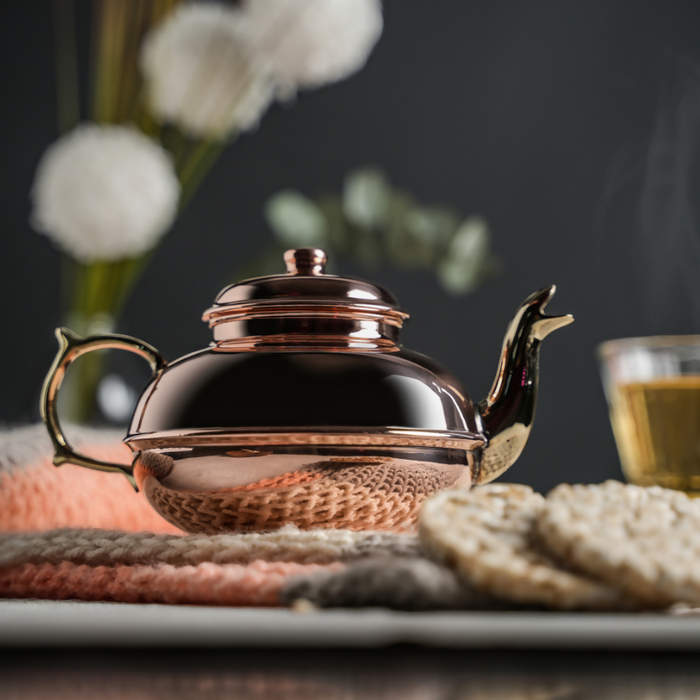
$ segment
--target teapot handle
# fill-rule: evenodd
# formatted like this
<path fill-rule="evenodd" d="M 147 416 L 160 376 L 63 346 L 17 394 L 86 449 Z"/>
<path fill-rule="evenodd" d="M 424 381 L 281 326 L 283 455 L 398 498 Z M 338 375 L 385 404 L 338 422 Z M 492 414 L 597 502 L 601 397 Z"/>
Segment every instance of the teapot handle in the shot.
<path fill-rule="evenodd" d="M 120 349 L 127 350 L 139 355 L 148 361 L 155 378 L 167 365 L 167 361 L 151 346 L 130 336 L 113 334 L 94 335 L 84 339 L 65 328 L 57 328 L 55 333 L 59 343 L 59 350 L 43 385 L 41 396 L 41 416 L 46 425 L 54 447 L 53 464 L 57 467 L 67 463 L 102 471 L 123 473 L 135 489 L 138 490 L 131 466 L 96 460 L 73 449 L 62 432 L 57 411 L 57 396 L 68 366 L 80 356 L 96 349 Z"/>

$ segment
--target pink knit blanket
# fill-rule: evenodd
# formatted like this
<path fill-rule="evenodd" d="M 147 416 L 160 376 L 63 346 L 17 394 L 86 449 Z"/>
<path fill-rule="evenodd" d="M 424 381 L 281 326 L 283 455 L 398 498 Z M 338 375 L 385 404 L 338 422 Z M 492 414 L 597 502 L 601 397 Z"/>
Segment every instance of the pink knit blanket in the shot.
<path fill-rule="evenodd" d="M 178 529 L 161 518 L 150 506 L 142 494 L 135 492 L 124 476 L 91 470 L 68 464 L 57 469 L 52 463 L 51 443 L 42 424 L 0 432 L 0 532 L 21 532 L 45 530 L 60 527 L 92 527 L 123 530 L 128 532 L 147 531 L 158 533 L 179 533 Z M 77 430 L 77 446 L 83 451 L 100 459 L 115 462 L 130 463 L 131 453 L 113 431 Z"/>
<path fill-rule="evenodd" d="M 0 570 L 0 598 L 36 598 L 58 600 L 72 599 L 92 601 L 240 606 L 281 606 L 279 595 L 288 577 L 310 573 L 320 569 L 341 567 L 324 567 L 258 560 L 248 565 L 219 565 L 211 563 L 179 567 L 169 565 L 105 566 L 76 565 L 65 562 L 58 564 L 26 564 Z"/>
<path fill-rule="evenodd" d="M 291 602 L 282 592 L 289 582 L 319 572 L 340 572 L 349 561 L 372 554 L 409 556 L 417 554 L 417 539 L 409 535 L 338 530 L 301 531 L 291 526 L 275 532 L 246 535 L 185 535 L 154 512 L 141 493 L 136 493 L 123 477 L 68 465 L 57 468 L 52 465 L 50 444 L 42 425 L 0 432 L 0 597 L 184 604 L 274 606 Z M 112 432 L 83 430 L 75 436 L 80 449 L 103 460 L 128 462 L 131 453 Z"/>

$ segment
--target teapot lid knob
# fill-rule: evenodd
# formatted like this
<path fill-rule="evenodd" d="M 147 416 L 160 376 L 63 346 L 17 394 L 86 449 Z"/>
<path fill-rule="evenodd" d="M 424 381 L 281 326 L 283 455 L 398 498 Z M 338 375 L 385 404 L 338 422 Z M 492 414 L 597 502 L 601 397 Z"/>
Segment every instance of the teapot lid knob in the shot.
<path fill-rule="evenodd" d="M 313 248 L 300 248 L 286 251 L 284 257 L 288 273 L 292 275 L 307 276 L 320 275 L 324 274 L 327 261 L 327 256 L 324 250 Z"/>

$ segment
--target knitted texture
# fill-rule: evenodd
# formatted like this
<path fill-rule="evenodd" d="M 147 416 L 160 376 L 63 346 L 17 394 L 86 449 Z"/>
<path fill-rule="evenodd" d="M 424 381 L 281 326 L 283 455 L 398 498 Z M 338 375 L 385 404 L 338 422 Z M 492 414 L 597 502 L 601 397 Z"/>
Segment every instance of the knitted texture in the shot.
<path fill-rule="evenodd" d="M 64 527 L 95 527 L 135 532 L 176 533 L 182 531 L 204 533 L 268 531 L 291 523 L 302 529 L 325 527 L 355 530 L 410 531 L 414 528 L 420 506 L 425 497 L 453 482 L 456 474 L 427 463 L 379 457 L 346 457 L 313 464 L 306 469 L 218 493 L 171 490 L 159 482 L 170 467 L 162 455 L 146 453 L 138 458 L 134 471 L 142 492 L 136 494 L 123 476 L 68 465 L 55 468 L 51 460 L 52 448 L 44 426 L 37 425 L 11 430 L 0 430 L 0 532 L 25 532 Z M 118 463 L 129 463 L 133 456 L 114 431 L 74 429 L 68 435 L 78 449 L 97 458 Z"/>
<path fill-rule="evenodd" d="M 450 477 L 429 464 L 403 462 L 400 469 L 385 458 L 342 458 L 216 495 L 205 493 L 178 494 L 161 486 L 157 479 L 167 466 L 156 455 L 145 454 L 139 480 L 173 525 L 165 522 L 123 477 L 67 465 L 57 469 L 51 462 L 51 445 L 42 425 L 0 432 L 0 534 L 0 597 L 95 600 L 101 601 L 217 605 L 281 605 L 301 596 L 287 583 L 292 579 L 319 605 L 383 605 L 413 609 L 467 605 L 472 601 L 447 570 L 420 558 L 421 548 L 416 535 L 387 531 L 413 528 L 421 501 Z M 80 451 L 108 461 L 128 463 L 132 455 L 113 432 L 80 430 L 70 436 Z M 193 521 L 201 534 L 182 536 L 176 526 L 191 528 Z M 254 531 L 244 534 L 215 534 L 223 529 Z M 341 578 L 347 563 L 352 563 L 347 578 Z"/>
<path fill-rule="evenodd" d="M 16 428 L 0 427 L 0 473 L 11 473 L 17 470 L 22 469 L 52 454 L 52 445 L 45 426 L 41 423 Z M 87 444 L 101 445 L 118 443 L 122 440 L 118 431 L 87 428 L 83 427 L 70 426 L 65 430 L 72 443 L 82 447 Z"/>
<path fill-rule="evenodd" d="M 68 464 L 56 469 L 51 460 L 52 451 L 50 441 L 43 424 L 10 430 L 0 430 L 0 532 L 27 532 L 62 527 L 92 527 L 160 533 L 179 533 L 179 528 L 165 521 L 155 513 L 142 494 L 135 491 L 123 476 L 86 469 Z M 79 449 L 100 459 L 120 463 L 130 463 L 131 451 L 119 441 L 115 432 L 80 429 L 72 431 Z"/>
<path fill-rule="evenodd" d="M 0 596 L 13 598 L 74 599 L 90 601 L 113 601 L 118 602 L 245 606 L 280 606 L 278 594 L 288 576 L 318 570 L 319 566 L 290 563 L 257 561 L 245 566 L 204 563 L 193 566 L 176 567 L 168 565 L 154 566 L 118 566 L 114 567 L 78 565 L 67 562 L 59 564 L 25 564 L 0 570 Z M 343 566 L 337 563 L 330 568 L 337 569 Z"/>
<path fill-rule="evenodd" d="M 231 489 L 225 492 L 185 492 L 168 489 L 153 476 L 151 467 L 143 467 L 137 462 L 135 474 L 139 484 L 156 510 L 169 522 L 189 532 L 212 534 L 223 531 L 246 531 L 267 530 L 292 524 L 302 529 L 326 527 L 361 530 L 408 531 L 414 528 L 422 501 L 430 494 L 453 483 L 455 476 L 430 464 L 418 462 L 402 462 L 399 467 L 389 458 L 343 458 L 315 464 L 306 471 L 304 479 L 296 472 L 252 485 Z"/>
<path fill-rule="evenodd" d="M 178 536 L 71 529 L 32 534 L 0 536 L 0 597 L 91 600 L 140 603 L 260 606 L 290 605 L 301 597 L 320 607 L 348 607 L 379 606 L 408 610 L 451 609 L 494 609 L 503 605 L 461 583 L 450 569 L 421 557 L 417 536 L 388 533 L 362 533 L 334 530 L 301 531 L 291 526 L 271 533 L 209 536 Z"/>
<path fill-rule="evenodd" d="M 191 566 L 207 562 L 219 564 L 245 564 L 259 560 L 319 564 L 351 560 L 373 554 L 417 557 L 421 551 L 417 536 L 391 533 L 353 532 L 345 530 L 322 529 L 301 531 L 291 525 L 273 532 L 236 535 L 200 535 L 182 536 L 85 529 L 63 529 L 34 534 L 0 535 L 0 568 L 29 564 L 58 564 L 65 562 L 81 565 L 104 566 L 151 564 L 165 564 L 179 566 Z"/>
<path fill-rule="evenodd" d="M 377 606 L 407 610 L 458 609 L 490 609 L 501 606 L 494 600 L 462 583 L 452 570 L 427 559 L 415 557 L 402 558 L 379 556 L 358 562 L 340 570 L 313 572 L 291 577 L 285 584 L 278 596 L 283 603 L 291 604 L 300 599 L 305 599 L 320 607 L 358 607 Z"/>
<path fill-rule="evenodd" d="M 51 445 L 42 425 L 9 431 L 0 429 L 0 597 L 92 600 L 137 603 L 261 606 L 289 605 L 302 598 L 320 607 L 380 606 L 410 610 L 445 609 L 505 609 L 510 605 L 477 592 L 458 580 L 449 568 L 425 558 L 417 536 L 388 530 L 411 530 L 421 503 L 432 492 L 449 485 L 455 475 L 425 463 L 379 457 L 346 457 L 317 462 L 299 470 L 219 493 L 177 493 L 162 486 L 157 479 L 167 478 L 173 459 L 155 452 L 140 456 L 139 481 L 172 509 L 166 512 L 172 524 L 165 523 L 141 494 L 135 493 L 124 477 L 66 465 L 57 470 L 51 463 Z M 127 463 L 132 455 L 111 431 L 80 431 L 70 438 L 82 451 L 108 461 Z M 184 536 L 175 526 L 193 527 L 201 533 Z M 223 530 L 249 530 L 244 534 L 210 534 Z"/>
<path fill-rule="evenodd" d="M 416 536 L 391 533 L 353 532 L 346 530 L 315 530 L 305 531 L 289 526 L 269 533 L 207 536 L 203 535 L 183 536 L 88 529 L 64 529 L 38 533 L 0 535 L 0 597 L 96 600 L 108 601 L 222 605 L 280 605 L 279 593 L 288 577 L 306 575 L 321 571 L 336 572 L 343 568 L 343 563 L 378 553 L 395 557 L 417 557 L 421 549 Z"/>

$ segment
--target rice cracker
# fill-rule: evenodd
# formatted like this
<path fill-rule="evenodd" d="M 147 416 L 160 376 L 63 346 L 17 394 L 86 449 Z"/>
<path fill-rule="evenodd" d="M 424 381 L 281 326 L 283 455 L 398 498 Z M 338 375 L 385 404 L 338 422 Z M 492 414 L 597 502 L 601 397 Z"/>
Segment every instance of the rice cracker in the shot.
<path fill-rule="evenodd" d="M 534 539 L 535 523 L 544 506 L 544 498 L 527 486 L 515 484 L 492 484 L 468 490 L 444 490 L 430 497 L 423 504 L 419 520 L 419 532 L 422 545 L 429 554 L 452 567 L 465 582 L 486 593 L 520 605 L 534 605 L 563 610 L 588 609 L 610 610 L 630 607 L 625 598 L 613 588 L 564 569 L 540 549 Z"/>
<path fill-rule="evenodd" d="M 685 493 L 655 486 L 645 487 L 623 484 L 613 480 L 593 485 L 560 485 L 549 494 L 538 516 L 537 531 L 547 548 L 562 561 L 581 572 L 586 572 L 621 589 L 651 606 L 665 606 L 679 602 L 700 605 L 700 500 L 690 499 Z"/>

